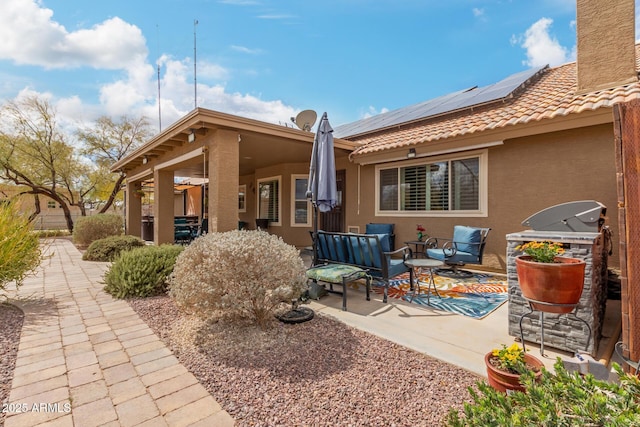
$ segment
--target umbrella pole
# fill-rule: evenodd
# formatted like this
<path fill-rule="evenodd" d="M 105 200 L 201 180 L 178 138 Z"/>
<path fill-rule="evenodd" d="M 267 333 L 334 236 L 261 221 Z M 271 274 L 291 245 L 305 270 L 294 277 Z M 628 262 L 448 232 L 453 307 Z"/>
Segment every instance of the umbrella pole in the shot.
<path fill-rule="evenodd" d="M 312 262 L 314 267 L 317 263 L 318 251 L 317 246 L 317 242 L 318 220 L 318 210 L 316 205 L 314 202 L 313 206 L 314 222 L 313 241 L 313 257 Z"/>
<path fill-rule="evenodd" d="M 313 208 L 313 257 L 312 262 L 314 267 L 317 263 L 318 253 L 317 243 L 318 221 L 318 214 L 319 216 L 317 201 L 318 192 L 317 177 L 317 167 L 318 157 L 316 152 L 312 159 L 315 177 L 316 185 L 314 185 L 312 202 Z"/>

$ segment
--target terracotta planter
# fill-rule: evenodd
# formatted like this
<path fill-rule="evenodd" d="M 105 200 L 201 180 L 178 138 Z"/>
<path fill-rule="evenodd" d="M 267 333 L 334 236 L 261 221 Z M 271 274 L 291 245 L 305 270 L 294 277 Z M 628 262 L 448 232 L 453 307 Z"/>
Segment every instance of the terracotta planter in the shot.
<path fill-rule="evenodd" d="M 582 294 L 584 281 L 585 262 L 579 259 L 560 257 L 556 257 L 554 263 L 543 263 L 531 261 L 531 256 L 521 255 L 516 257 L 516 266 L 519 284 L 523 297 L 532 300 L 554 304 L 561 304 L 565 306 L 554 306 L 532 303 L 532 307 L 536 310 L 552 313 L 562 314 L 571 312 L 578 303 Z"/>
<path fill-rule="evenodd" d="M 493 352 L 490 352 L 485 355 L 485 362 L 489 384 L 495 389 L 507 394 L 513 391 L 520 391 L 524 392 L 525 388 L 520 383 L 520 375 L 507 372 L 499 369 L 491 364 L 490 360 L 493 356 Z M 534 374 L 538 382 L 542 373 L 541 369 L 544 365 L 540 360 L 533 356 L 525 353 L 525 360 L 528 366 L 536 367 L 538 371 Z"/>

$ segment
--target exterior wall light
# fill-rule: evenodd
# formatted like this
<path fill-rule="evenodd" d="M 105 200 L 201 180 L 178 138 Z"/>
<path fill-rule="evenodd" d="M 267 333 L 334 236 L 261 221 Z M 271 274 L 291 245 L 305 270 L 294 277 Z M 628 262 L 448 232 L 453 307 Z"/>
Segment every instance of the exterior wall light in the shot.
<path fill-rule="evenodd" d="M 410 148 L 407 154 L 407 158 L 411 159 L 416 157 L 416 150 L 414 148 Z"/>

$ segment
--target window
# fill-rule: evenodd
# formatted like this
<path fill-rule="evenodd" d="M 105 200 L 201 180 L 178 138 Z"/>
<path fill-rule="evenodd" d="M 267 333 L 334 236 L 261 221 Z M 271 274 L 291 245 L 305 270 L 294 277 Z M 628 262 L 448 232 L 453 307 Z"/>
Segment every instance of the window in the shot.
<path fill-rule="evenodd" d="M 55 209 L 56 207 L 56 202 L 54 201 L 48 201 L 47 204 L 47 208 L 50 209 Z"/>
<path fill-rule="evenodd" d="M 306 196 L 308 184 L 308 175 L 292 175 L 292 204 L 291 227 L 310 227 L 312 219 L 311 210 L 311 202 Z"/>
<path fill-rule="evenodd" d="M 239 212 L 246 212 L 246 185 L 244 184 L 239 186 L 238 197 L 238 206 Z"/>
<path fill-rule="evenodd" d="M 407 215 L 419 213 L 434 216 L 486 216 L 486 151 L 482 152 L 458 157 L 425 159 L 391 166 L 378 166 L 377 171 L 377 214 L 386 215 L 392 214 Z"/>
<path fill-rule="evenodd" d="M 257 218 L 262 219 L 269 219 L 270 225 L 281 225 L 280 220 L 280 201 L 281 197 L 280 192 L 280 177 L 273 177 L 264 179 L 258 180 L 258 207 Z"/>

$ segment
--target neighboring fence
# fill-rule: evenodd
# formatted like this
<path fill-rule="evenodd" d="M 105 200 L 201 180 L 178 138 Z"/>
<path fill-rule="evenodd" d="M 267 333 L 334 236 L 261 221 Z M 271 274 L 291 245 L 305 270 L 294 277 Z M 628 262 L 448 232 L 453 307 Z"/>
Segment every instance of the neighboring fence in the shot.
<path fill-rule="evenodd" d="M 34 229 L 39 230 L 67 230 L 67 225 L 66 220 L 64 214 L 55 214 L 45 213 L 37 215 L 33 222 Z M 74 224 L 76 220 L 82 216 L 78 213 L 72 213 L 71 217 L 73 218 Z M 95 215 L 98 212 L 88 212 L 87 216 Z M 124 216 L 122 215 L 123 225 L 124 223 Z M 109 214 L 114 214 L 114 212 L 110 211 Z M 122 213 L 117 213 L 120 215 Z"/>

